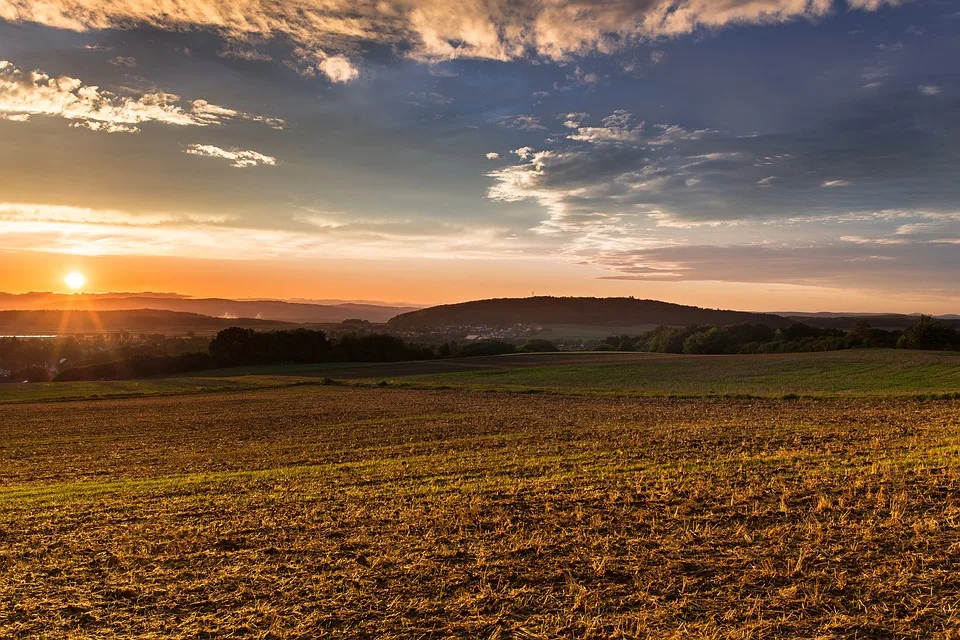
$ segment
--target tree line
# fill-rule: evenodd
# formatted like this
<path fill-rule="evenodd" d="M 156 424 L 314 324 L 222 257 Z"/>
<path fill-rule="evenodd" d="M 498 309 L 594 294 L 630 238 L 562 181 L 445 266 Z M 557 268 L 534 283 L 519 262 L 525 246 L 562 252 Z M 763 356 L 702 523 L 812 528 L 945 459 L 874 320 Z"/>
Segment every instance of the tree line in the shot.
<path fill-rule="evenodd" d="M 137 378 L 185 373 L 217 368 L 285 364 L 301 364 L 331 362 L 394 362 L 440 358 L 506 354 L 519 351 L 557 351 L 557 346 L 546 340 L 532 340 L 520 346 L 502 340 L 478 340 L 465 343 L 447 342 L 434 346 L 411 343 L 392 335 L 379 333 L 365 334 L 349 333 L 332 339 L 320 330 L 301 329 L 270 331 L 258 331 L 247 328 L 233 327 L 221 331 L 210 341 L 207 351 L 173 356 L 140 355 L 110 362 L 67 369 L 57 374 L 54 380 L 65 381 Z"/>
<path fill-rule="evenodd" d="M 660 326 L 644 334 L 609 336 L 601 341 L 598 350 L 633 351 L 686 354 L 741 354 L 809 352 L 864 348 L 892 348 L 930 350 L 960 350 L 960 332 L 951 325 L 927 316 L 921 316 L 914 325 L 904 330 L 885 330 L 871 327 L 868 320 L 857 320 L 848 331 L 816 327 L 798 322 L 783 328 L 776 328 L 760 323 L 747 323 L 725 326 L 711 326 L 693 325 L 682 327 Z"/>
<path fill-rule="evenodd" d="M 532 339 L 519 346 L 506 340 L 479 340 L 462 343 L 448 342 L 438 345 L 414 344 L 388 334 L 347 334 L 331 339 L 323 331 L 304 329 L 265 331 L 234 327 L 220 331 L 211 341 L 207 351 L 170 356 L 142 355 L 115 361 L 66 369 L 53 378 L 58 381 L 136 378 L 176 374 L 226 367 L 334 362 L 392 362 L 441 358 L 500 355 L 512 353 L 557 351 L 556 345 L 548 340 Z M 892 348 L 938 350 L 960 350 L 960 330 L 927 316 L 921 316 L 915 324 L 903 331 L 888 331 L 871 327 L 866 320 L 857 321 L 848 331 L 815 327 L 798 322 L 786 327 L 776 328 L 760 323 L 747 323 L 724 326 L 694 325 L 683 327 L 661 326 L 640 335 L 608 336 L 596 347 L 600 350 L 641 351 L 668 353 L 711 354 L 783 353 L 863 348 Z"/>

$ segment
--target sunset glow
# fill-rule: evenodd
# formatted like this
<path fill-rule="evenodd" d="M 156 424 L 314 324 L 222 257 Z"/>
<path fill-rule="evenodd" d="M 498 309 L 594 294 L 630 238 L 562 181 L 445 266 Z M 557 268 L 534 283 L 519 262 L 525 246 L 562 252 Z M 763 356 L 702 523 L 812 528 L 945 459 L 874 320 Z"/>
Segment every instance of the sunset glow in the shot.
<path fill-rule="evenodd" d="M 97 288 L 217 295 L 449 302 L 500 295 L 617 295 L 764 310 L 843 310 L 955 313 L 960 307 L 954 276 L 960 269 L 960 155 L 960 67 L 955 66 L 957 19 L 942 2 L 884 0 L 689 2 L 516 2 L 506 11 L 498 2 L 250 2 L 242 13 L 210 0 L 186 0 L 171 7 L 154 3 L 44 0 L 0 11 L 0 135 L 11 152 L 0 161 L 7 182 L 0 204 L 0 263 L 9 292 L 59 285 L 61 263 L 80 258 L 123 266 L 97 272 Z"/>

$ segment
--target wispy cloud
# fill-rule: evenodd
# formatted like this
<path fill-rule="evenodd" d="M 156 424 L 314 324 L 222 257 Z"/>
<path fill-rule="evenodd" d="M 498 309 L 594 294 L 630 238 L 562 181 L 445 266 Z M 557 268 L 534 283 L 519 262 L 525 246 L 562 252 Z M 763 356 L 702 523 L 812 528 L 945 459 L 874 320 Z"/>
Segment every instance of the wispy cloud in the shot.
<path fill-rule="evenodd" d="M 39 70 L 24 72 L 9 61 L 0 61 L 0 113 L 10 119 L 24 119 L 30 116 L 60 117 L 72 121 L 74 126 L 110 133 L 138 133 L 142 123 L 158 123 L 167 125 L 204 127 L 221 124 L 227 120 L 238 118 L 262 122 L 274 128 L 283 128 L 283 120 L 253 114 L 249 114 L 210 103 L 204 100 L 196 100 L 188 104 L 176 95 L 163 92 L 149 92 L 136 95 L 121 95 L 85 83 L 79 79 L 66 76 L 53 77 Z"/>
<path fill-rule="evenodd" d="M 277 159 L 253 150 L 241 149 L 236 147 L 225 149 L 213 145 L 191 144 L 184 150 L 185 154 L 229 160 L 234 168 L 246 168 L 267 165 L 273 166 L 277 164 Z"/>
<path fill-rule="evenodd" d="M 0 204 L 0 219 L 6 223 L 34 223 L 105 224 L 127 226 L 149 226 L 183 224 L 222 224 L 232 219 L 228 216 L 220 215 L 163 213 L 156 212 L 148 213 L 135 213 L 111 209 L 96 209 L 83 207 L 26 203 L 6 202 Z"/>
<path fill-rule="evenodd" d="M 544 130 L 547 128 L 540 123 L 540 118 L 532 115 L 521 114 L 521 115 L 503 117 L 497 121 L 501 126 L 528 131 Z"/>
<path fill-rule="evenodd" d="M 493 259 L 532 251 L 529 244 L 504 242 L 506 230 L 494 227 L 472 227 L 439 223 L 434 220 L 366 220 L 349 217 L 313 214 L 298 216 L 291 221 L 297 228 L 267 228 L 244 225 L 241 220 L 227 216 L 174 213 L 131 213 L 126 211 L 19 203 L 0 203 L 0 211 L 5 249 L 65 253 L 83 255 L 138 255 L 195 257 L 235 260 L 277 258 L 309 258 L 321 254 L 327 257 L 447 257 L 451 254 Z"/>
<path fill-rule="evenodd" d="M 131 56 L 117 56 L 117 57 L 109 61 L 112 65 L 120 67 L 131 68 L 136 68 L 138 65 L 136 58 Z"/>

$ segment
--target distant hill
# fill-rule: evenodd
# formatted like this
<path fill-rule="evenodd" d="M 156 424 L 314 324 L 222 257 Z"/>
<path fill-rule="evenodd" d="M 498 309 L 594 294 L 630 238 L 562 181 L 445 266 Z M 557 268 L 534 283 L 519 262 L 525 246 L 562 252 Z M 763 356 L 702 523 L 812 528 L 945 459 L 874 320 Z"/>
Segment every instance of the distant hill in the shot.
<path fill-rule="evenodd" d="M 362 319 L 377 323 L 385 322 L 391 318 L 412 308 L 351 303 L 328 305 L 267 300 L 234 300 L 222 298 L 190 298 L 169 294 L 71 294 L 33 293 L 15 295 L 0 292 L 0 309 L 17 310 L 69 309 L 107 311 L 142 309 L 152 309 L 200 314 L 208 316 L 234 318 L 240 317 L 266 319 L 297 323 L 338 323 L 350 318 Z"/>
<path fill-rule="evenodd" d="M 792 324 L 792 320 L 772 314 L 707 309 L 658 301 L 628 298 L 544 297 L 492 299 L 438 306 L 401 314 L 391 319 L 388 324 L 395 329 L 432 328 L 451 326 L 511 326 L 516 324 L 555 325 L 582 325 L 620 327 L 644 325 L 665 325 L 762 323 L 775 327 L 785 327 Z"/>
<path fill-rule="evenodd" d="M 915 324 L 919 319 L 920 315 L 892 314 L 873 314 L 856 316 L 828 314 L 820 315 L 808 315 L 804 314 L 786 316 L 791 320 L 822 328 L 848 330 L 856 321 L 865 320 L 874 328 L 888 330 L 905 329 Z M 937 318 L 946 323 L 960 328 L 960 319 L 949 316 L 942 316 Z"/>
<path fill-rule="evenodd" d="M 66 311 L 52 310 L 30 311 L 0 311 L 0 335 L 59 334 L 113 332 L 125 330 L 134 333 L 204 331 L 214 331 L 232 326 L 238 326 L 267 329 L 289 327 L 289 323 L 269 320 L 242 318 L 238 319 L 224 319 L 196 314 L 161 310 L 142 309 L 118 311 Z"/>
<path fill-rule="evenodd" d="M 493 299 L 432 307 L 398 315 L 389 321 L 390 327 L 396 329 L 431 329 L 456 326 L 472 326 L 508 327 L 518 324 L 532 324 L 547 327 L 561 325 L 575 325 L 600 328 L 605 327 L 617 328 L 657 325 L 727 325 L 745 323 L 763 323 L 778 329 L 798 322 L 822 328 L 848 330 L 857 320 L 866 320 L 872 327 L 887 330 L 907 328 L 916 323 L 919 316 L 903 314 L 795 314 L 787 315 L 710 309 L 651 300 L 628 298 L 532 297 Z M 960 318 L 942 315 L 943 322 L 960 327 Z"/>

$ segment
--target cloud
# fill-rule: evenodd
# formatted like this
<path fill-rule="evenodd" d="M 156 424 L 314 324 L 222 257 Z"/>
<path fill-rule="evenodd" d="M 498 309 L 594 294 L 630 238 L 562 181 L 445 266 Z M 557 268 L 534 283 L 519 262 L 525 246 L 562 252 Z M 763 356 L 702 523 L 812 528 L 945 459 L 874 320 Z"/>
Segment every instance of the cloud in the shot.
<path fill-rule="evenodd" d="M 485 157 L 489 160 L 493 160 L 498 159 L 501 157 L 499 153 L 495 152 L 490 152 L 485 154 Z"/>
<path fill-rule="evenodd" d="M 131 56 L 118 56 L 109 61 L 109 63 L 115 66 L 121 67 L 132 68 L 136 68 L 138 65 L 136 58 Z"/>
<path fill-rule="evenodd" d="M 280 258 L 343 257 L 383 258 L 400 257 L 447 257 L 451 254 L 489 258 L 515 256 L 532 248 L 521 242 L 504 243 L 505 230 L 494 227 L 477 228 L 440 224 L 433 220 L 375 221 L 313 214 L 292 220 L 299 228 L 267 228 L 246 226 L 231 216 L 182 213 L 132 213 L 124 211 L 38 204 L 0 203 L 4 250 L 23 250 L 88 255 L 180 256 L 232 260 Z M 498 253 L 491 254 L 490 246 L 498 247 Z"/>
<path fill-rule="evenodd" d="M 570 129 L 578 129 L 581 125 L 582 121 L 589 117 L 589 114 L 584 112 L 571 112 L 564 115 L 558 116 L 558 119 L 564 119 L 563 126 Z"/>
<path fill-rule="evenodd" d="M 183 0 L 179 2 L 143 2 L 135 0 L 0 0 L 0 19 L 12 22 L 31 22 L 80 32 L 145 26 L 170 30 L 209 30 L 233 42 L 284 40 L 301 50 L 300 60 L 311 60 L 320 65 L 329 58 L 336 69 L 326 74 L 335 82 L 348 81 L 356 77 L 337 57 L 357 53 L 371 43 L 387 45 L 410 57 L 430 62 L 459 58 L 506 60 L 532 55 L 559 61 L 594 53 L 608 54 L 640 42 L 740 24 L 772 24 L 824 17 L 833 9 L 833 0 L 610 0 L 602 3 L 595 0 L 491 2 L 487 0 L 303 0 L 276 2 L 257 0 L 226 2 L 219 0 Z M 868 11 L 900 3 L 890 0 L 847 0 L 848 7 Z"/>
<path fill-rule="evenodd" d="M 252 48 L 231 44 L 218 51 L 217 56 L 222 59 L 230 59 L 241 60 L 251 62 L 269 62 L 273 60 L 272 56 Z"/>
<path fill-rule="evenodd" d="M 522 115 L 503 117 L 497 121 L 502 126 L 510 128 L 515 128 L 526 131 L 546 130 L 546 127 L 540 124 L 540 118 L 530 115 L 520 114 Z"/>
<path fill-rule="evenodd" d="M 741 135 L 664 123 L 650 125 L 635 121 L 628 111 L 618 110 L 589 127 L 579 113 L 560 113 L 556 117 L 570 129 L 565 139 L 548 138 L 543 145 L 530 145 L 514 150 L 515 163 L 489 171 L 488 199 L 505 203 L 532 202 L 543 208 L 542 218 L 531 225 L 531 232 L 551 239 L 567 259 L 617 270 L 604 256 L 632 243 L 757 242 L 792 242 L 844 237 L 851 247 L 858 238 L 870 247 L 901 245 L 912 223 L 952 220 L 946 212 L 956 204 L 960 189 L 950 177 L 960 162 L 951 147 L 932 143 L 955 129 L 956 114 L 948 104 L 926 106 L 923 120 L 912 117 L 918 99 L 895 101 L 883 109 L 868 111 L 855 102 L 831 114 L 831 119 L 796 134 L 785 133 Z M 960 236 L 955 226 L 914 233 L 910 242 L 953 241 Z M 647 278 L 680 271 L 673 260 L 670 267 L 632 275 Z"/>
<path fill-rule="evenodd" d="M 137 214 L 124 211 L 108 209 L 95 209 L 83 207 L 24 203 L 2 202 L 0 206 L 0 221 L 23 223 L 51 223 L 128 225 L 137 226 L 151 226 L 177 224 L 220 224 L 230 221 L 230 217 L 222 215 L 212 215 L 157 213 Z"/>
<path fill-rule="evenodd" d="M 318 68 L 334 83 L 345 84 L 349 83 L 359 77 L 359 70 L 354 67 L 347 58 L 341 55 L 336 55 L 324 59 L 318 64 Z"/>
<path fill-rule="evenodd" d="M 593 72 L 586 72 L 578 66 L 576 66 L 573 73 L 566 76 L 567 79 L 573 81 L 577 84 L 586 85 L 594 85 L 599 83 L 601 79 L 597 73 Z"/>
<path fill-rule="evenodd" d="M 227 120 L 239 118 L 263 122 L 274 128 L 283 128 L 284 121 L 255 114 L 248 114 L 216 105 L 203 100 L 195 100 L 188 106 L 179 96 L 163 92 L 149 92 L 136 95 L 121 95 L 93 86 L 84 84 L 81 80 L 67 76 L 53 77 L 41 71 L 24 72 L 9 61 L 0 61 L 0 115 L 10 119 L 22 119 L 33 115 L 63 118 L 74 122 L 71 126 L 111 133 L 136 133 L 140 131 L 139 125 L 152 122 L 176 126 L 193 126 L 202 127 L 221 124 Z"/>
<path fill-rule="evenodd" d="M 649 135 L 645 130 L 645 123 L 632 124 L 633 118 L 631 112 L 624 110 L 618 110 L 604 118 L 600 127 L 584 127 L 576 120 L 568 120 L 563 124 L 576 130 L 566 137 L 571 140 L 596 144 L 637 145 L 660 146 L 672 144 L 685 140 L 695 140 L 708 133 L 706 130 L 688 131 L 677 125 L 658 124 L 653 128 L 657 131 Z"/>
<path fill-rule="evenodd" d="M 918 89 L 921 94 L 925 96 L 936 96 L 940 94 L 942 90 L 941 87 L 933 85 L 919 85 Z"/>
<path fill-rule="evenodd" d="M 92 131 L 108 133 L 140 133 L 139 127 L 118 123 L 87 120 L 81 121 L 70 124 L 70 128 L 80 128 L 87 129 Z"/>
<path fill-rule="evenodd" d="M 653 64 L 656 65 L 663 63 L 667 58 L 667 53 L 661 50 L 653 50 L 650 54 L 650 59 Z"/>
<path fill-rule="evenodd" d="M 184 152 L 187 154 L 205 157 L 225 159 L 231 161 L 231 166 L 237 168 L 246 168 L 264 165 L 273 166 L 277 164 L 277 158 L 251 150 L 247 150 L 234 147 L 225 149 L 212 145 L 190 144 Z"/>
<path fill-rule="evenodd" d="M 910 245 L 842 244 L 825 243 L 811 246 L 766 246 L 757 244 L 726 246 L 704 245 L 679 245 L 638 251 L 608 252 L 597 256 L 593 263 L 616 273 L 605 279 L 685 281 L 709 281 L 755 283 L 776 283 L 839 288 L 915 292 L 918 280 L 923 282 L 926 294 L 945 293 L 954 296 L 955 286 L 952 275 L 960 268 L 960 252 L 948 244 L 930 245 L 919 251 Z"/>
<path fill-rule="evenodd" d="M 906 244 L 909 242 L 903 239 L 880 237 L 868 237 L 853 235 L 849 235 L 845 236 L 841 236 L 839 239 L 844 242 L 860 245 L 889 245 Z"/>

